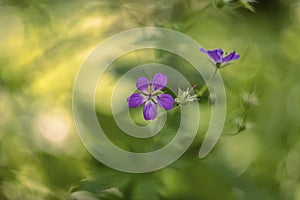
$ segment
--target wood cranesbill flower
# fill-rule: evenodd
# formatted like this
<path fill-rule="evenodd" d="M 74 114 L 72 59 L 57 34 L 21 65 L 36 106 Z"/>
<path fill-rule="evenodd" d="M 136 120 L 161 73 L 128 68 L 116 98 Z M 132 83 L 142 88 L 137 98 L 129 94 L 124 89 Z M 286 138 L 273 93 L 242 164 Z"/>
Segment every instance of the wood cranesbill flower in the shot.
<path fill-rule="evenodd" d="M 132 108 L 138 107 L 143 105 L 143 111 L 144 119 L 146 120 L 150 120 L 154 119 L 157 115 L 157 105 L 158 105 L 163 108 L 163 109 L 168 110 L 172 109 L 174 102 L 174 100 L 172 96 L 168 94 L 164 94 L 161 90 L 167 85 L 167 77 L 161 73 L 158 73 L 153 76 L 152 82 L 148 82 L 150 81 L 145 77 L 141 77 L 137 79 L 136 86 L 139 92 L 133 94 L 127 98 L 128 105 L 131 109 Z"/>
<path fill-rule="evenodd" d="M 207 54 L 211 59 L 212 61 L 216 66 L 218 68 L 224 67 L 226 64 L 233 60 L 239 59 L 240 55 L 235 53 L 237 52 L 235 51 L 234 51 L 228 54 L 224 55 L 223 50 L 219 48 L 217 49 L 209 50 L 203 49 L 205 48 L 200 48 L 200 51 Z"/>

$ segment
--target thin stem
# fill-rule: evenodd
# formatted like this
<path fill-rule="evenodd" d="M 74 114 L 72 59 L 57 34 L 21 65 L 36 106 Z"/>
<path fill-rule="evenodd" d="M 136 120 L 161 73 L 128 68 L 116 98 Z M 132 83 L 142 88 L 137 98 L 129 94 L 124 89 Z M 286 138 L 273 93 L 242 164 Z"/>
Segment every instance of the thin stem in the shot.
<path fill-rule="evenodd" d="M 206 83 L 205 85 L 203 85 L 201 89 L 197 94 L 198 97 L 202 97 L 203 95 L 206 91 L 208 88 Z"/>
<path fill-rule="evenodd" d="M 208 84 L 212 79 L 215 75 L 218 69 L 216 66 L 215 69 L 213 73 L 205 85 L 203 85 L 201 89 L 197 94 L 198 97 L 202 97 L 205 92 L 206 92 L 208 88 Z"/>
<path fill-rule="evenodd" d="M 188 95 L 191 94 L 191 93 L 197 86 L 195 83 L 191 88 L 188 93 Z"/>
<path fill-rule="evenodd" d="M 180 106 L 176 106 L 171 109 L 167 111 L 167 113 L 172 114 L 173 114 L 180 109 Z M 165 112 L 160 112 L 157 116 L 157 118 L 160 118 L 163 114 Z"/>
<path fill-rule="evenodd" d="M 167 111 L 170 113 L 172 113 L 172 114 L 178 110 L 179 110 L 180 106 L 176 106 L 171 109 Z"/>

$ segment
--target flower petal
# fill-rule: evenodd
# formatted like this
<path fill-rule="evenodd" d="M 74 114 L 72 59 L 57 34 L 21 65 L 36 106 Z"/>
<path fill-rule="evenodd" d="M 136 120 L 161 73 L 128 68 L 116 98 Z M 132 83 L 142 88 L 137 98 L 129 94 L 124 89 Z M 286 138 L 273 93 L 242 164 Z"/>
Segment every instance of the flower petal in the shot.
<path fill-rule="evenodd" d="M 204 53 L 208 53 L 207 52 L 204 48 L 200 48 L 200 51 Z"/>
<path fill-rule="evenodd" d="M 234 51 L 232 52 L 222 59 L 222 63 L 226 63 L 232 61 L 230 60 L 235 60 L 239 58 L 241 56 L 237 54 L 236 55 L 236 51 Z"/>
<path fill-rule="evenodd" d="M 232 59 L 233 60 L 239 59 L 240 57 L 240 55 L 239 54 L 235 54 Z"/>
<path fill-rule="evenodd" d="M 149 80 L 145 77 L 140 77 L 136 83 L 136 87 L 141 91 L 143 92 L 147 92 L 150 86 Z"/>
<path fill-rule="evenodd" d="M 213 61 L 213 62 L 218 63 L 222 61 L 222 57 L 223 53 L 222 49 L 216 49 L 208 51 L 207 52 L 207 53 Z"/>
<path fill-rule="evenodd" d="M 151 101 L 147 101 L 144 106 L 143 111 L 144 119 L 146 120 L 150 120 L 155 119 L 155 118 L 157 115 L 157 108 L 155 104 Z"/>
<path fill-rule="evenodd" d="M 158 105 L 166 110 L 169 110 L 173 108 L 174 100 L 172 96 L 168 94 L 160 94 L 156 96 L 157 102 Z"/>
<path fill-rule="evenodd" d="M 137 93 L 135 93 L 133 94 L 127 98 L 128 106 L 131 108 L 137 107 L 142 105 L 145 102 L 146 98 L 144 95 Z"/>
<path fill-rule="evenodd" d="M 157 91 L 163 89 L 167 84 L 167 76 L 166 76 L 161 73 L 156 73 L 158 74 L 155 74 L 152 80 L 152 83 L 153 91 Z"/>

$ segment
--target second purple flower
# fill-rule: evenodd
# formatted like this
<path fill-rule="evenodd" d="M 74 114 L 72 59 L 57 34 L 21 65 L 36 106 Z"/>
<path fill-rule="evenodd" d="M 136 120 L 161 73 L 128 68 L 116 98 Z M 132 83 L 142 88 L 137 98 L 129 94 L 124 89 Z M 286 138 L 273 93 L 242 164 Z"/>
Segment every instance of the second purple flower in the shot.
<path fill-rule="evenodd" d="M 148 82 L 150 81 L 145 77 L 141 77 L 137 79 L 136 85 L 138 92 L 131 95 L 127 98 L 128 106 L 131 108 L 139 107 L 139 106 L 143 105 L 143 111 L 144 119 L 146 120 L 150 120 L 154 119 L 157 115 L 157 105 L 158 105 L 163 108 L 163 109 L 168 110 L 172 109 L 174 102 L 174 100 L 172 96 L 168 94 L 164 94 L 161 90 L 167 85 L 167 77 L 161 73 L 158 73 L 153 76 L 152 82 Z"/>
<path fill-rule="evenodd" d="M 212 61 L 218 68 L 223 67 L 228 63 L 233 60 L 236 60 L 240 58 L 240 55 L 235 53 L 237 52 L 235 51 L 234 51 L 224 56 L 223 50 L 219 48 L 217 49 L 209 50 L 203 49 L 205 48 L 200 48 L 200 51 L 207 54 L 211 59 Z"/>

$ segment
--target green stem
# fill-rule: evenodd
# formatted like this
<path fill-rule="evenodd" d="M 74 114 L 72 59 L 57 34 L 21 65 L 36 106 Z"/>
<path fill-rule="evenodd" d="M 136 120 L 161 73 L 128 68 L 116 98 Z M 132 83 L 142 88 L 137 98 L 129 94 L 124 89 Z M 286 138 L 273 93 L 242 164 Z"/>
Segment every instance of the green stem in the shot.
<path fill-rule="evenodd" d="M 171 109 L 167 111 L 169 112 L 168 113 L 172 114 L 179 110 L 180 108 L 180 106 L 176 106 Z"/>
<path fill-rule="evenodd" d="M 203 85 L 201 89 L 197 94 L 198 97 L 202 97 L 204 93 L 205 93 L 208 88 L 206 84 L 204 85 Z"/>
<path fill-rule="evenodd" d="M 216 66 L 215 69 L 213 73 L 205 85 L 203 85 L 201 89 L 197 94 L 198 97 L 202 97 L 207 90 L 208 88 L 208 84 L 212 79 L 215 75 L 218 69 Z"/>
<path fill-rule="evenodd" d="M 180 109 L 180 106 L 176 106 L 171 109 L 166 112 L 172 115 L 173 114 Z M 163 112 L 160 112 L 157 117 L 160 118 L 163 114 Z"/>

